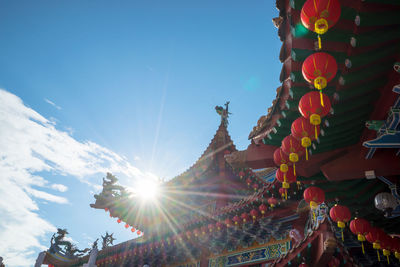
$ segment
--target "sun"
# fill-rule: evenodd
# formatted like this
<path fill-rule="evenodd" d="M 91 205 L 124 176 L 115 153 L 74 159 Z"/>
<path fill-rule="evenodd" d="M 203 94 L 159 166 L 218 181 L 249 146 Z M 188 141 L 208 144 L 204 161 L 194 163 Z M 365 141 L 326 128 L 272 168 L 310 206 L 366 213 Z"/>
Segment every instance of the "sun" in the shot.
<path fill-rule="evenodd" d="M 147 180 L 142 180 L 137 183 L 137 187 L 135 191 L 140 198 L 144 200 L 154 200 L 156 199 L 159 192 L 159 186 L 157 182 L 151 179 L 145 179 Z"/>

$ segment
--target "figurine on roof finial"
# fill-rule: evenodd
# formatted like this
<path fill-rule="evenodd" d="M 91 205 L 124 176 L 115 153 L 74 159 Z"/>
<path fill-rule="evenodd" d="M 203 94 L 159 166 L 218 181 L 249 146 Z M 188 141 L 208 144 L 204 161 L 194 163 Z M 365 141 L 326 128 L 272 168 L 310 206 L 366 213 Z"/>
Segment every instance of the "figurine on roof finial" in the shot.
<path fill-rule="evenodd" d="M 225 106 L 225 108 L 224 108 L 221 106 L 216 106 L 215 109 L 217 113 L 221 116 L 221 121 L 226 127 L 228 124 L 228 118 L 231 113 L 228 110 L 229 105 L 230 101 L 228 101 L 224 104 Z"/>

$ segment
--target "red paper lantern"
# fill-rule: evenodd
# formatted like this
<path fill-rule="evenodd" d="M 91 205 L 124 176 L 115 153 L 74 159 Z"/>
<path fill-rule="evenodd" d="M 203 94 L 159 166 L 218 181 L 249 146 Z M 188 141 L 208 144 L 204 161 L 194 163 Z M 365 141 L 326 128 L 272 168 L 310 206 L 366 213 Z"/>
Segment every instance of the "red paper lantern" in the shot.
<path fill-rule="evenodd" d="M 240 221 L 240 219 L 238 215 L 235 215 L 232 220 L 233 220 L 233 221 L 236 226 L 239 225 Z"/>
<path fill-rule="evenodd" d="M 285 179 L 287 184 L 288 182 L 288 184 L 296 182 L 297 177 L 293 174 L 293 167 L 289 167 L 289 171 L 287 173 L 285 178 L 285 176 L 283 172 L 279 169 L 276 170 L 276 178 L 279 182 L 284 183 L 285 183 Z M 289 188 L 288 186 L 287 188 Z"/>
<path fill-rule="evenodd" d="M 225 223 L 227 227 L 229 227 L 233 225 L 233 223 L 228 217 L 226 220 L 225 218 Z"/>
<path fill-rule="evenodd" d="M 273 208 L 277 205 L 278 201 L 277 199 L 272 196 L 273 197 L 268 198 L 268 199 L 267 201 L 271 208 Z"/>
<path fill-rule="evenodd" d="M 376 249 L 381 249 L 380 242 L 386 233 L 382 230 L 379 228 L 375 227 L 371 227 L 369 233 L 365 236 L 367 241 L 373 244 L 373 248 Z"/>
<path fill-rule="evenodd" d="M 259 184 L 255 183 L 252 185 L 252 186 L 255 192 L 256 191 L 257 191 L 259 187 Z"/>
<path fill-rule="evenodd" d="M 118 218 L 117 223 L 121 223 L 121 219 L 119 219 Z"/>
<path fill-rule="evenodd" d="M 250 178 L 248 178 L 247 177 L 246 182 L 249 187 L 252 181 Z"/>
<path fill-rule="evenodd" d="M 282 145 L 281 147 L 283 152 L 290 156 L 289 157 L 290 162 L 292 162 L 293 166 L 293 171 L 294 175 L 296 175 L 295 168 L 295 163 L 299 161 L 299 158 L 304 154 L 305 150 L 302 146 L 300 141 L 295 138 L 291 135 L 285 137 L 282 141 Z"/>
<path fill-rule="evenodd" d="M 201 231 L 202 235 L 206 234 L 207 230 L 207 227 L 206 226 L 202 226 L 201 229 Z"/>
<path fill-rule="evenodd" d="M 387 257 L 387 261 L 389 265 L 390 264 L 389 259 L 390 253 L 392 249 L 393 244 L 394 245 L 391 237 L 386 234 L 382 237 L 382 238 L 380 242 L 381 249 L 383 250 L 383 255 Z"/>
<path fill-rule="evenodd" d="M 243 222 L 244 223 L 245 223 L 249 221 L 249 215 L 247 213 L 243 213 L 241 214 L 241 218 Z"/>
<path fill-rule="evenodd" d="M 340 5 L 338 0 L 307 0 L 304 4 L 301 11 L 301 20 L 303 25 L 308 29 L 315 32 L 319 35 L 327 32 L 329 28 L 336 24 L 340 17 L 341 9 Z M 318 40 L 319 47 L 321 50 L 321 41 L 318 35 Z"/>
<path fill-rule="evenodd" d="M 319 205 L 324 202 L 325 198 L 325 194 L 323 190 L 318 187 L 312 186 L 304 190 L 303 196 L 305 201 L 310 204 L 311 209 L 315 210 L 318 206 Z"/>
<path fill-rule="evenodd" d="M 274 152 L 273 156 L 274 162 L 277 166 L 281 166 L 283 164 L 290 165 L 290 163 L 289 156 L 285 153 L 283 152 L 281 148 L 277 148 Z"/>
<path fill-rule="evenodd" d="M 345 228 L 345 224 L 351 219 L 351 213 L 349 209 L 345 206 L 335 204 L 335 206 L 331 208 L 329 213 L 332 220 L 337 223 L 338 227 L 342 229 L 342 240 L 344 240 L 343 232 L 343 228 Z"/>
<path fill-rule="evenodd" d="M 324 52 L 319 52 L 312 54 L 306 58 L 302 65 L 302 73 L 305 80 L 313 84 L 316 89 L 320 90 L 324 89 L 327 85 L 327 83 L 331 81 L 336 75 L 338 67 L 335 58 L 329 54 Z"/>
<path fill-rule="evenodd" d="M 333 256 L 332 257 L 331 259 L 328 263 L 328 267 L 339 267 L 340 265 L 340 260 L 337 258 Z"/>
<path fill-rule="evenodd" d="M 333 56 L 327 53 L 322 52 L 318 52 L 311 55 L 307 57 L 302 66 L 302 73 L 305 80 L 313 84 L 315 88 L 319 90 L 320 92 L 319 96 L 321 105 L 324 106 L 324 98 L 322 93 L 322 89 L 326 87 L 328 82 L 329 82 L 336 76 L 337 70 L 337 65 L 336 61 Z"/>
<path fill-rule="evenodd" d="M 267 206 L 265 204 L 261 204 L 259 207 L 259 211 L 260 211 L 262 215 L 264 215 L 267 209 Z"/>
<path fill-rule="evenodd" d="M 366 239 L 365 237 L 369 232 L 371 227 L 370 223 L 366 220 L 361 218 L 354 218 L 350 223 L 350 229 L 352 233 L 357 235 L 358 242 L 359 241 L 360 241 L 362 246 L 362 251 L 364 255 L 365 253 L 365 251 L 363 243 Z"/>
<path fill-rule="evenodd" d="M 328 96 L 322 94 L 323 101 L 324 105 L 322 107 L 320 99 L 320 94 L 315 91 L 311 92 L 307 93 L 300 99 L 299 104 L 299 110 L 301 114 L 304 118 L 309 119 L 310 123 L 314 126 L 315 135 L 315 139 L 319 138 L 318 137 L 318 131 L 317 126 L 321 124 L 321 118 L 325 117 L 329 112 L 331 108 L 331 104 Z"/>
<path fill-rule="evenodd" d="M 303 117 L 300 117 L 293 121 L 291 128 L 291 135 L 295 138 L 300 140 L 301 142 L 301 146 L 305 148 L 306 154 L 306 160 L 308 160 L 308 149 L 311 145 L 311 141 L 315 140 L 316 139 L 314 127 L 307 119 Z M 317 127 L 317 136 L 319 136 L 320 130 L 319 124 Z"/>
<path fill-rule="evenodd" d="M 212 232 L 214 230 L 215 226 L 215 225 L 210 223 L 209 225 L 208 223 L 208 228 L 209 232 Z"/>
<path fill-rule="evenodd" d="M 275 150 L 273 156 L 275 164 L 279 166 L 280 171 L 283 173 L 285 179 L 289 168 L 289 164 L 291 164 L 289 158 L 289 156 L 283 152 L 281 148 L 279 148 Z"/>
<path fill-rule="evenodd" d="M 252 209 L 250 212 L 250 214 L 252 217 L 252 218 L 254 222 L 257 218 L 259 214 L 257 210 L 256 209 Z"/>
<path fill-rule="evenodd" d="M 193 234 L 189 231 L 187 231 L 186 234 L 187 238 L 190 239 L 192 235 Z"/>
<path fill-rule="evenodd" d="M 142 234 L 141 231 L 138 230 L 137 233 L 137 235 L 141 235 Z"/>
<path fill-rule="evenodd" d="M 245 174 L 244 171 L 240 171 L 238 174 L 241 180 L 243 178 Z"/>
<path fill-rule="evenodd" d="M 193 230 L 193 235 L 196 237 L 198 237 L 200 233 L 200 230 L 197 228 Z"/>
<path fill-rule="evenodd" d="M 393 247 L 392 251 L 394 252 L 396 258 L 400 260 L 400 239 L 396 238 L 393 238 Z"/>
<path fill-rule="evenodd" d="M 287 189 L 290 188 L 290 183 L 296 182 L 297 177 L 294 175 L 294 171 L 292 166 L 288 167 L 288 171 L 285 173 L 284 173 L 279 169 L 277 169 L 276 174 L 276 179 L 283 184 L 282 185 L 285 199 L 287 199 Z"/>
<path fill-rule="evenodd" d="M 351 213 L 349 209 L 346 206 L 335 204 L 335 206 L 330 209 L 330 216 L 333 221 L 336 222 L 339 228 L 345 228 L 345 223 L 347 223 L 351 218 Z"/>
<path fill-rule="evenodd" d="M 131 229 L 131 232 L 135 232 L 136 230 L 133 226 Z"/>
<path fill-rule="evenodd" d="M 224 225 L 220 222 L 216 222 L 216 224 L 217 230 L 221 230 L 221 229 L 223 226 Z"/>
<path fill-rule="evenodd" d="M 125 228 L 129 228 L 129 224 L 125 224 Z"/>

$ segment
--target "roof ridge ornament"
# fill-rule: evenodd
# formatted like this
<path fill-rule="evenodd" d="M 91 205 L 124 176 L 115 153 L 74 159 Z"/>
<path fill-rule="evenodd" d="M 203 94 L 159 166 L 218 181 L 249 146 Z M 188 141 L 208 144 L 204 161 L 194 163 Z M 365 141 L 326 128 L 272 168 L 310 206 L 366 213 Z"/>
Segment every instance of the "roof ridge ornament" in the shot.
<path fill-rule="evenodd" d="M 230 101 L 228 101 L 224 104 L 225 108 L 224 108 L 221 106 L 216 106 L 215 109 L 217 113 L 221 116 L 221 123 L 223 123 L 226 128 L 228 124 L 228 118 L 231 113 L 228 111 L 229 107 Z"/>

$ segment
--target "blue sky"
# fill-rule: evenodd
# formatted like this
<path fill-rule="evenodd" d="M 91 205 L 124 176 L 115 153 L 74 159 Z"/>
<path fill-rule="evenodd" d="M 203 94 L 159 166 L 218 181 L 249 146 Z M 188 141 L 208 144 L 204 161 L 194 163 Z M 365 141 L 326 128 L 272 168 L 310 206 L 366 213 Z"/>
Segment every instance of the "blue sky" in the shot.
<path fill-rule="evenodd" d="M 26 183 L 26 179 L 21 179 L 21 187 L 38 208 L 31 210 L 31 214 L 38 214 L 48 225 L 31 238 L 48 247 L 52 226 L 67 228 L 71 236 L 81 248 L 107 230 L 115 233 L 119 242 L 132 238 L 132 234 L 100 211 L 89 208 L 95 190 L 108 167 L 122 178 L 121 183 L 128 184 L 149 172 L 167 180 L 188 168 L 201 154 L 213 136 L 219 124 L 219 118 L 213 108 L 230 100 L 231 115 L 229 129 L 232 138 L 239 149 L 245 149 L 249 143 L 247 136 L 261 115 L 266 114 L 279 84 L 280 63 L 278 57 L 281 44 L 271 20 L 278 15 L 274 2 L 269 0 L 199 1 L 85 1 L 4 1 L 0 0 L 0 86 L 3 90 L 1 102 L 8 101 L 7 109 L 0 113 L 0 121 L 6 127 L 6 118 L 14 118 L 15 110 L 21 111 L 21 122 L 31 126 L 11 128 L 24 139 L 36 134 L 28 127 L 38 127 L 56 137 L 57 142 L 49 144 L 51 140 L 45 133 L 37 135 L 37 139 L 21 143 L 24 147 L 29 146 L 31 153 L 25 155 L 34 161 L 39 146 L 52 147 L 61 156 L 68 146 L 69 155 L 53 160 L 55 155 L 40 149 L 40 160 L 49 164 L 50 168 L 24 169 L 33 176 L 38 176 L 47 182 Z M 0 246 L 0 253 L 11 266 L 27 266 L 26 262 L 36 257 L 41 248 L 32 241 L 31 247 L 13 251 Z M 15 142 L 3 140 L 1 156 L 8 157 L 5 151 L 16 151 Z M 88 167 L 83 165 L 112 152 L 111 160 L 93 164 Z M 91 152 L 94 156 L 85 155 L 72 163 L 67 161 L 82 151 Z M 31 192 L 33 189 L 63 198 L 57 199 Z M 69 190 L 57 190 L 53 184 L 64 184 Z M 48 121 L 37 122 L 35 111 Z M 15 154 L 15 162 L 25 160 L 22 156 Z M 108 151 L 86 144 L 90 142 Z M 16 256 L 16 252 L 24 252 L 25 256 Z M 6 228 L 0 223 L 0 234 Z"/>

